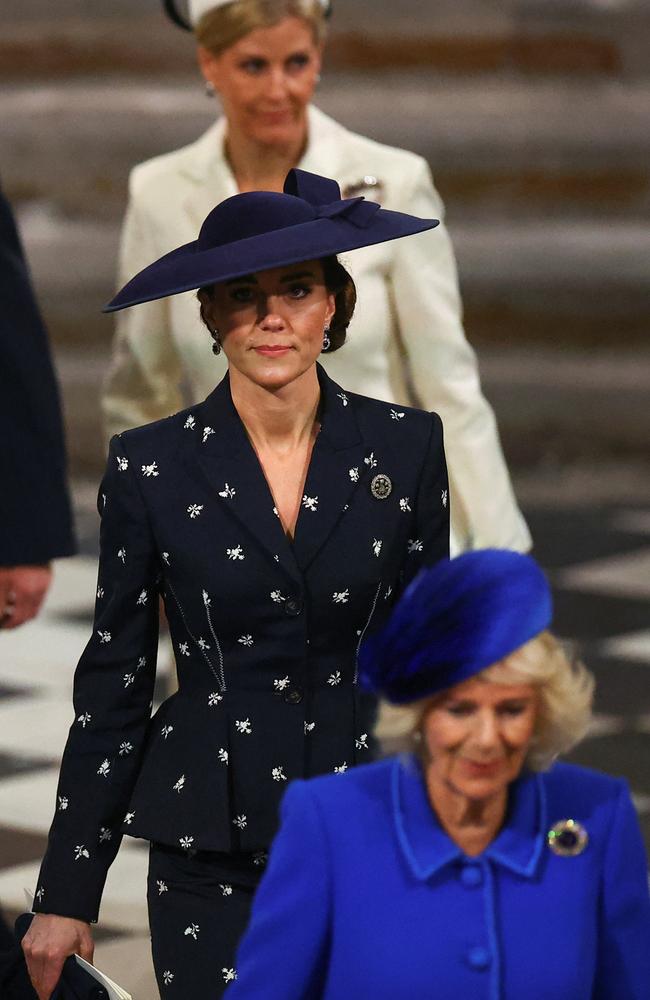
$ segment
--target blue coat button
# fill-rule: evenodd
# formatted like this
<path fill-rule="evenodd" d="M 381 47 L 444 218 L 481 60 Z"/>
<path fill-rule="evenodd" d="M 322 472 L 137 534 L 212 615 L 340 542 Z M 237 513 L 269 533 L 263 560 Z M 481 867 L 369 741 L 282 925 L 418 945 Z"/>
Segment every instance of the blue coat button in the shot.
<path fill-rule="evenodd" d="M 476 865 L 468 864 L 461 869 L 460 876 L 461 883 L 468 888 L 474 888 L 483 885 L 483 874 L 480 867 Z"/>
<path fill-rule="evenodd" d="M 485 948 L 481 946 L 477 946 L 470 949 L 467 955 L 467 961 L 470 967 L 479 971 L 487 969 L 491 962 L 491 957 L 489 951 Z"/>

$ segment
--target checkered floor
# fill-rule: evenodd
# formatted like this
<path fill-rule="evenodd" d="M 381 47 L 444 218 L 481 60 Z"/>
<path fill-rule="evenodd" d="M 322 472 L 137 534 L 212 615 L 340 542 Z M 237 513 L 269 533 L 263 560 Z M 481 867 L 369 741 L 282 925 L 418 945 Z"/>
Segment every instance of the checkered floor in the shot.
<path fill-rule="evenodd" d="M 572 756 L 575 761 L 627 777 L 634 794 L 649 851 L 650 839 L 650 509 L 603 506 L 570 510 L 530 508 L 526 511 L 535 541 L 535 555 L 551 575 L 556 595 L 556 632 L 577 640 L 582 656 L 597 676 L 597 715 L 591 735 Z M 0 900 L 9 917 L 25 908 L 24 888 L 33 889 L 52 812 L 59 758 L 71 718 L 70 693 L 73 667 L 88 637 L 96 575 L 94 517 L 86 512 L 81 519 L 82 555 L 57 565 L 56 580 L 43 614 L 34 623 L 0 637 Z M 145 845 L 126 839 L 107 882 L 96 963 L 132 991 L 136 1000 L 152 1000 L 157 996 L 150 968 L 144 892 L 146 864 Z"/>

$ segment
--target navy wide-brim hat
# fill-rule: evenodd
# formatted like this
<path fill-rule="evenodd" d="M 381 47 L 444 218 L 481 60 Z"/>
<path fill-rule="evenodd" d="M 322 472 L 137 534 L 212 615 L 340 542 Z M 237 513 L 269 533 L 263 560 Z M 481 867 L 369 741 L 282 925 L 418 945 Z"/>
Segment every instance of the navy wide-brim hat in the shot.
<path fill-rule="evenodd" d="M 487 549 L 467 553 L 422 570 L 408 587 L 394 608 L 386 625 L 362 644 L 359 657 L 361 686 L 397 704 L 410 702 L 441 692 L 473 676 L 512 653 L 549 626 L 552 619 L 552 602 L 549 584 L 543 572 L 531 557 L 507 550 Z"/>
<path fill-rule="evenodd" d="M 440 220 L 419 218 L 402 213 L 382 209 L 378 204 L 361 198 L 342 199 L 337 181 L 293 168 L 287 176 L 283 193 L 258 191 L 238 194 L 217 205 L 204 220 L 197 240 L 176 248 L 142 270 L 121 289 L 103 311 L 109 312 L 273 268 L 325 257 L 429 230 L 438 225 Z"/>

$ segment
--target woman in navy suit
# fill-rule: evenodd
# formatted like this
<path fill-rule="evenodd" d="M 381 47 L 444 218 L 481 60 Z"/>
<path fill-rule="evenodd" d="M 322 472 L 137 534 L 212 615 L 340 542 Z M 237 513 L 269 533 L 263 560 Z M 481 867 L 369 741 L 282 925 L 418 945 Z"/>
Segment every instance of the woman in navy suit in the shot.
<path fill-rule="evenodd" d="M 346 769 L 373 755 L 374 698 L 358 686 L 358 652 L 364 634 L 381 624 L 400 590 L 423 562 L 438 559 L 448 551 L 447 483 L 440 420 L 436 415 L 347 394 L 316 365 L 319 354 L 341 346 L 354 304 L 354 286 L 334 254 L 433 228 L 436 222 L 385 211 L 361 198 L 342 200 L 336 182 L 294 170 L 283 193 L 246 193 L 222 202 L 204 221 L 198 240 L 169 254 L 137 275 L 109 305 L 112 310 L 198 287 L 202 315 L 230 372 L 203 404 L 113 439 L 98 504 L 103 523 L 94 632 L 75 675 L 75 715 L 61 769 L 56 812 L 36 892 L 36 915 L 24 946 L 39 998 L 49 997 L 66 954 L 91 947 L 89 924 L 96 920 L 106 873 L 124 833 L 152 841 L 148 902 L 159 989 L 168 997 L 217 997 L 235 976 L 234 954 L 276 825 L 277 804 L 288 780 Z M 150 717 L 155 675 L 159 593 L 164 599 L 179 675 L 179 690 Z"/>
<path fill-rule="evenodd" d="M 583 666 L 571 665 L 547 628 L 551 618 L 550 592 L 544 576 L 531 558 L 502 550 L 483 550 L 422 571 L 399 602 L 388 625 L 363 645 L 361 675 L 365 684 L 403 707 L 395 712 L 413 736 L 415 752 L 362 767 L 342 777 L 324 777 L 291 785 L 283 802 L 283 818 L 237 959 L 238 981 L 226 992 L 229 1000 L 330 1000 L 415 998 L 499 1000 L 646 1000 L 650 993 L 650 909 L 645 856 L 637 819 L 625 782 L 579 767 L 552 762 L 582 736 L 588 723 L 593 681 Z"/>

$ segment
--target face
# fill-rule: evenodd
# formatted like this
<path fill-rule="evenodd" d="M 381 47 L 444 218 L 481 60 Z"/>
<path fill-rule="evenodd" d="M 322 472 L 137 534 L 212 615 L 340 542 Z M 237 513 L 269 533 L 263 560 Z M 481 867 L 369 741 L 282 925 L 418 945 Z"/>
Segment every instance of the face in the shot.
<path fill-rule="evenodd" d="M 538 708 L 538 696 L 534 685 L 495 683 L 478 678 L 471 678 L 446 692 L 432 704 L 423 719 L 422 734 L 428 759 L 426 765 L 427 779 L 431 787 L 454 791 L 472 800 L 485 800 L 502 794 L 520 772 L 532 740 Z"/>
<path fill-rule="evenodd" d="M 284 147 L 304 134 L 306 127 L 306 110 L 315 88 L 321 65 L 321 47 L 316 45 L 310 26 L 299 17 L 287 17 L 273 27 L 254 30 L 217 56 L 201 46 L 198 52 L 199 63 L 205 79 L 212 83 L 220 96 L 224 112 L 230 124 L 238 128 L 249 138 L 265 145 Z"/>
<path fill-rule="evenodd" d="M 210 300 L 203 299 L 204 311 L 212 326 L 219 330 L 219 337 L 230 367 L 260 386 L 272 390 L 281 388 L 298 378 L 314 365 L 322 349 L 325 326 L 329 325 L 335 311 L 335 296 L 326 289 L 321 262 L 314 260 L 260 272 L 217 285 Z"/>

